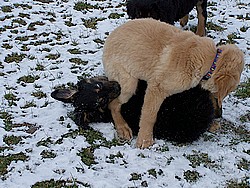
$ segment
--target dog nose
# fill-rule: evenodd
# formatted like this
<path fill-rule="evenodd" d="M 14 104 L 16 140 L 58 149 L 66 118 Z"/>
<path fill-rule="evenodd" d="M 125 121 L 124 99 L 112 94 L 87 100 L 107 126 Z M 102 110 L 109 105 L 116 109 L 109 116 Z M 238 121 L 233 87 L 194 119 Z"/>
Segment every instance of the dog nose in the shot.
<path fill-rule="evenodd" d="M 115 92 L 115 94 L 116 92 L 119 97 L 121 90 L 121 88 L 118 82 L 116 82 L 114 86 Z"/>
<path fill-rule="evenodd" d="M 222 108 L 219 108 L 215 109 L 215 110 L 214 114 L 215 118 L 221 118 L 222 116 Z"/>

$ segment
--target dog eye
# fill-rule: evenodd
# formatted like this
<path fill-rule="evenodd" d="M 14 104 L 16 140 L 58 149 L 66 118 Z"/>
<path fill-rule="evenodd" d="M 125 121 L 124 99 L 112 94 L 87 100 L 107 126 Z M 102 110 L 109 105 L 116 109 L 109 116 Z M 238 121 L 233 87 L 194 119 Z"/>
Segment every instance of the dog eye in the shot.
<path fill-rule="evenodd" d="M 95 85 L 95 89 L 101 89 L 102 88 L 102 84 L 98 83 Z"/>

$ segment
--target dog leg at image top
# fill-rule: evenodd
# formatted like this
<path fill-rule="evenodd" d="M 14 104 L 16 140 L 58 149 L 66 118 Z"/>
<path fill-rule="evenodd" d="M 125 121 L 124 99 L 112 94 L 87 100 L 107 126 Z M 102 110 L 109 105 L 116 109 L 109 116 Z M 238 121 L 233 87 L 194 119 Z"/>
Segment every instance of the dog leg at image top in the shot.
<path fill-rule="evenodd" d="M 198 19 L 198 23 L 197 27 L 196 34 L 200 36 L 206 36 L 206 30 L 207 14 L 207 4 L 206 0 L 205 3 L 203 0 L 199 0 L 196 6 Z"/>
<path fill-rule="evenodd" d="M 189 17 L 189 14 L 186 15 L 182 18 L 179 20 L 181 26 L 183 27 L 187 25 Z"/>

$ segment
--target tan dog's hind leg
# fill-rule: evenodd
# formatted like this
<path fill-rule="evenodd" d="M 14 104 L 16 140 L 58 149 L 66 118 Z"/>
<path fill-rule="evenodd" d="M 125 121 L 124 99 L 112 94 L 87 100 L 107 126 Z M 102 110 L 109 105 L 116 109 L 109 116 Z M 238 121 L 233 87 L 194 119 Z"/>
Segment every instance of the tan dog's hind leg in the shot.
<path fill-rule="evenodd" d="M 184 27 L 186 25 L 187 25 L 188 20 L 189 18 L 189 14 L 186 15 L 182 18 L 179 20 L 181 26 Z"/>
<path fill-rule="evenodd" d="M 148 86 L 144 99 L 144 103 L 142 108 L 142 112 L 139 125 L 140 129 L 138 135 L 136 146 L 139 148 L 146 148 L 152 145 L 153 145 L 154 140 L 153 139 L 153 129 L 157 116 L 157 114 L 163 101 L 164 101 L 165 96 L 163 94 L 157 87 L 153 89 Z"/>
<path fill-rule="evenodd" d="M 201 4 L 203 3 L 199 1 L 197 4 L 196 8 L 197 8 L 198 23 L 197 27 L 196 34 L 200 36 L 205 36 L 206 34 L 205 27 L 205 23 L 206 21 L 204 16 L 203 15 L 203 10 Z"/>

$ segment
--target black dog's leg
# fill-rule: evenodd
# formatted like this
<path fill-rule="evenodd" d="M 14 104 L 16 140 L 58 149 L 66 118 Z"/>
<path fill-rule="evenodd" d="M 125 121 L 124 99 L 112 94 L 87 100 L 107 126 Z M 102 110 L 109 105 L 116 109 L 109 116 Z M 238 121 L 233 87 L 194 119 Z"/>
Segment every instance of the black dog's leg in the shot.
<path fill-rule="evenodd" d="M 187 25 L 189 17 L 189 14 L 186 15 L 182 18 L 179 20 L 181 26 L 184 27 L 186 25 Z"/>
<path fill-rule="evenodd" d="M 198 23 L 197 27 L 196 34 L 200 36 L 205 36 L 206 34 L 206 28 L 205 30 L 207 19 L 207 0 L 199 0 L 196 6 L 197 10 L 198 19 Z"/>
<path fill-rule="evenodd" d="M 91 129 L 91 127 L 89 125 L 90 121 L 88 116 L 90 115 L 86 112 L 82 112 L 76 111 L 74 113 L 74 117 L 72 118 L 73 120 L 76 124 L 77 125 L 81 128 L 85 130 Z"/>

